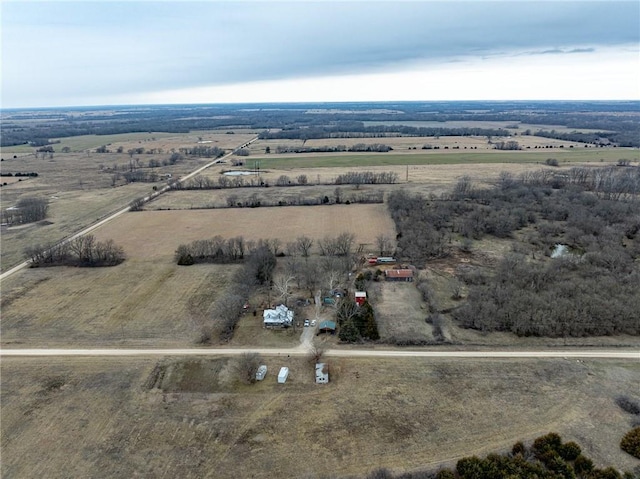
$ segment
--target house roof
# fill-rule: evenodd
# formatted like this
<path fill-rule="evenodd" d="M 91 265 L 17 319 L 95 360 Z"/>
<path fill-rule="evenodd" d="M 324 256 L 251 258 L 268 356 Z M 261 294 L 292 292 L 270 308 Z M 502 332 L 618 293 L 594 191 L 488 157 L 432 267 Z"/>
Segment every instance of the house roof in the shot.
<path fill-rule="evenodd" d="M 279 305 L 274 309 L 268 309 L 264 310 L 263 315 L 264 322 L 266 323 L 287 324 L 293 322 L 293 311 L 290 310 L 283 305 Z"/>
<path fill-rule="evenodd" d="M 336 324 L 334 321 L 330 321 L 328 320 L 326 321 L 322 321 L 319 325 L 319 329 L 330 329 L 335 330 L 336 328 Z"/>
<path fill-rule="evenodd" d="M 409 269 L 391 269 L 385 271 L 385 275 L 388 277 L 395 278 L 409 278 L 413 277 L 413 271 Z"/>

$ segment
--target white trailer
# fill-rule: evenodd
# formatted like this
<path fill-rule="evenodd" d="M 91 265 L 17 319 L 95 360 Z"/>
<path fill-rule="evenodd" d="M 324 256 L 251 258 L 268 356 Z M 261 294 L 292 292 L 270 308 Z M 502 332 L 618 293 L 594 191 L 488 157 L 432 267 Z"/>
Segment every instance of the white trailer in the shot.
<path fill-rule="evenodd" d="M 265 365 L 260 365 L 256 373 L 256 380 L 258 381 L 262 381 L 266 375 L 267 371 L 267 366 Z"/>
<path fill-rule="evenodd" d="M 278 383 L 285 383 L 288 377 L 289 372 L 289 368 L 287 367 L 282 367 L 278 375 Z"/>

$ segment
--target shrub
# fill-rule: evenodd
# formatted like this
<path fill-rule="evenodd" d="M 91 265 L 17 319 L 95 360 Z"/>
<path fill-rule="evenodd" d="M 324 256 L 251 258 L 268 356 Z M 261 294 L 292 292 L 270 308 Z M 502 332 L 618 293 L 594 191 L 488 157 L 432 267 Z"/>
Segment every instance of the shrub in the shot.
<path fill-rule="evenodd" d="M 581 453 L 581 447 L 576 443 L 570 441 L 560 446 L 559 451 L 558 451 L 560 455 L 564 460 L 571 461 L 575 460 Z"/>
<path fill-rule="evenodd" d="M 620 448 L 624 451 L 636 458 L 640 460 L 640 427 L 636 427 L 625 434 L 622 439 L 620 444 Z"/>
<path fill-rule="evenodd" d="M 626 396 L 620 396 L 616 397 L 615 401 L 618 406 L 624 411 L 630 414 L 636 415 L 640 415 L 640 403 L 637 401 Z"/>

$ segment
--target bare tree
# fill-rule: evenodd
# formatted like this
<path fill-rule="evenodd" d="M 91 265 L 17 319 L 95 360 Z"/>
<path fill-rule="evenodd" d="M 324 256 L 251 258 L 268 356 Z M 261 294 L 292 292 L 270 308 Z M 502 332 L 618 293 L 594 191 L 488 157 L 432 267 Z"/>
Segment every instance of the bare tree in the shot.
<path fill-rule="evenodd" d="M 260 354 L 255 352 L 248 352 L 243 354 L 236 359 L 233 367 L 239 378 L 244 384 L 251 384 L 256 382 L 256 373 L 262 361 Z"/>
<path fill-rule="evenodd" d="M 376 237 L 376 244 L 380 255 L 390 254 L 392 250 L 392 243 L 393 245 L 391 238 L 387 235 L 381 234 Z"/>
<path fill-rule="evenodd" d="M 352 250 L 355 240 L 355 235 L 351 233 L 343 232 L 335 239 L 336 251 L 337 256 L 348 256 L 351 254 Z"/>
<path fill-rule="evenodd" d="M 287 306 L 288 299 L 290 295 L 290 288 L 295 278 L 291 276 L 280 275 L 273 278 L 273 284 L 276 289 L 280 294 L 279 298 L 282 298 L 284 306 Z"/>
<path fill-rule="evenodd" d="M 301 236 L 296 239 L 296 244 L 299 251 L 302 256 L 306 258 L 309 257 L 314 240 L 305 236 Z"/>
<path fill-rule="evenodd" d="M 315 364 L 321 362 L 325 353 L 325 348 L 321 346 L 318 342 L 314 341 L 311 346 L 309 350 L 308 356 L 308 360 L 311 364 Z"/>

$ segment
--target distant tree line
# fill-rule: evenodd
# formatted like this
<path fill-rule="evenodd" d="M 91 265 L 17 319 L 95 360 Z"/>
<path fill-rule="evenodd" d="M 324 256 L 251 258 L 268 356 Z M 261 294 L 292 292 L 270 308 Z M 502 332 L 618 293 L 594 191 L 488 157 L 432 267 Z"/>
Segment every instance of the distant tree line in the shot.
<path fill-rule="evenodd" d="M 381 172 L 377 173 L 371 171 L 353 172 L 354 171 L 339 175 L 335 178 L 335 184 L 341 185 L 342 184 L 392 184 L 396 183 L 398 179 L 398 175 L 393 172 Z"/>
<path fill-rule="evenodd" d="M 535 439 L 532 445 L 528 447 L 522 442 L 515 443 L 508 454 L 491 453 L 484 458 L 473 456 L 459 459 L 453 469 L 443 468 L 437 471 L 422 471 L 394 474 L 382 467 L 368 474 L 365 479 L 508 479 L 512 478 L 525 479 L 633 479 L 637 477 L 631 472 L 622 473 L 613 467 L 599 468 L 595 467 L 593 460 L 583 454 L 581 447 L 573 441 L 563 442 L 561 437 L 555 433 L 550 433 Z"/>
<path fill-rule="evenodd" d="M 623 147 L 636 147 L 640 146 L 640 140 L 637 139 L 640 132 L 640 128 L 636 127 L 630 131 L 623 131 L 619 132 L 613 131 L 608 132 L 604 131 L 587 133 L 574 131 L 570 132 L 559 132 L 555 130 L 544 130 L 536 131 L 533 135 L 548 138 L 558 139 L 560 140 L 578 142 L 600 146 L 606 145 L 601 140 L 608 140 L 613 145 Z M 616 130 L 621 125 L 616 125 Z"/>
<path fill-rule="evenodd" d="M 179 148 L 178 151 L 182 154 L 189 156 L 193 156 L 209 158 L 219 158 L 225 154 L 225 150 L 221 149 L 216 146 L 200 146 Z"/>
<path fill-rule="evenodd" d="M 276 147 L 276 153 L 282 154 L 287 153 L 321 153 L 325 152 L 329 153 L 340 152 L 386 152 L 394 150 L 391 146 L 379 143 L 371 144 L 358 143 L 348 147 L 345 145 L 311 147 L 299 146 L 300 147 L 292 146 L 284 146 L 280 145 Z"/>
<path fill-rule="evenodd" d="M 494 149 L 503 150 L 520 150 L 522 149 L 517 141 L 511 140 L 507 141 L 502 141 L 494 142 L 493 145 Z"/>
<path fill-rule="evenodd" d="M 448 136 L 452 135 L 505 136 L 508 130 L 475 128 L 433 128 L 419 129 L 404 125 L 365 126 L 364 121 L 388 122 L 431 121 L 443 122 L 450 121 L 503 121 L 547 125 L 563 125 L 569 128 L 606 131 L 609 139 L 620 146 L 640 146 L 640 124 L 635 116 L 619 113 L 637 111 L 637 102 L 513 102 L 415 102 L 394 105 L 393 109 L 380 110 L 380 103 L 353 103 L 346 107 L 342 104 L 323 104 L 319 110 L 317 104 L 278 105 L 278 110 L 248 109 L 232 105 L 160 106 L 135 110 L 101 112 L 99 108 L 88 109 L 90 116 L 83 111 L 59 112 L 49 115 L 38 112 L 13 112 L 4 120 L 0 146 L 28 144 L 42 146 L 52 144 L 51 139 L 90 134 L 103 135 L 138 132 L 156 132 L 187 133 L 194 130 L 221 129 L 240 127 L 255 129 L 278 129 L 293 130 L 295 138 L 413 136 Z M 306 108 L 315 110 L 313 115 L 307 112 Z"/>
<path fill-rule="evenodd" d="M 93 235 L 84 235 L 70 241 L 56 244 L 35 245 L 27 247 L 24 252 L 25 256 L 30 262 L 30 267 L 63 266 L 91 267 L 114 266 L 120 264 L 125 260 L 124 250 L 115 244 L 113 240 L 97 241 Z"/>
<path fill-rule="evenodd" d="M 306 174 L 298 175 L 295 179 L 283 174 L 276 179 L 275 186 L 279 187 L 292 186 L 321 185 L 341 185 L 352 184 L 356 185 L 367 184 L 395 184 L 398 180 L 398 175 L 393 172 L 354 171 L 339 175 L 334 180 L 326 182 L 310 182 Z M 221 175 L 215 180 L 209 177 L 199 175 L 185 182 L 178 182 L 172 183 L 171 188 L 178 190 L 219 189 L 232 188 L 239 188 L 266 187 L 273 186 L 269 181 L 252 174 L 248 177 Z"/>
<path fill-rule="evenodd" d="M 279 131 L 264 131 L 259 134 L 260 139 L 294 139 L 301 140 L 331 138 L 376 138 L 404 136 L 413 137 L 458 136 L 510 136 L 509 130 L 499 129 L 477 128 L 450 128 L 418 127 L 403 125 L 388 125 L 366 126 L 361 122 L 339 122 L 338 124 L 330 126 L 295 127 L 285 128 Z"/>
<path fill-rule="evenodd" d="M 0 172 L 0 177 L 38 177 L 38 173 L 34 172 L 18 172 L 14 173 L 8 172 Z"/>

